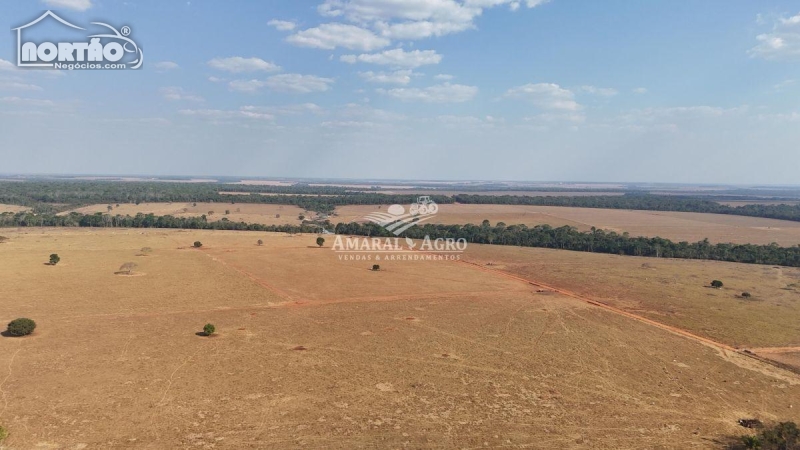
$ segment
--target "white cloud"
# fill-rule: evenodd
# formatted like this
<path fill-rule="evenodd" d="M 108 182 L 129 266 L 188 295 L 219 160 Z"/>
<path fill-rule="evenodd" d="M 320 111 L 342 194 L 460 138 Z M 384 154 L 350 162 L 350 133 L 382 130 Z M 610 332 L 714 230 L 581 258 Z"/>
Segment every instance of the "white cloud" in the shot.
<path fill-rule="evenodd" d="M 643 87 L 637 87 L 632 90 L 633 93 L 641 95 L 644 94 L 646 94 L 648 91 L 649 90 Z"/>
<path fill-rule="evenodd" d="M 537 84 L 528 84 L 512 88 L 506 93 L 506 97 L 515 98 L 523 98 L 529 100 L 536 106 L 543 109 L 553 110 L 576 111 L 582 109 L 581 105 L 576 102 L 572 91 L 562 88 L 559 85 L 551 83 L 539 83 Z"/>
<path fill-rule="evenodd" d="M 2 59 L 0 59 L 0 71 L 10 71 L 17 70 L 17 68 L 14 64 L 9 61 Z"/>
<path fill-rule="evenodd" d="M 330 85 L 334 83 L 333 79 L 319 77 L 311 75 L 291 74 L 283 74 L 270 77 L 265 80 L 235 80 L 230 82 L 229 86 L 232 90 L 242 92 L 255 92 L 265 87 L 277 92 L 305 94 L 315 92 L 323 92 L 330 89 Z"/>
<path fill-rule="evenodd" d="M 567 113 L 544 113 L 533 116 L 522 118 L 525 122 L 537 125 L 551 125 L 560 123 L 579 124 L 585 122 L 586 116 L 580 112 L 571 112 Z"/>
<path fill-rule="evenodd" d="M 241 118 L 258 120 L 273 121 L 276 117 L 270 114 L 244 110 L 245 109 L 235 110 L 203 109 L 183 109 L 178 112 L 183 115 L 203 118 L 216 120 L 231 119 L 241 119 Z"/>
<path fill-rule="evenodd" d="M 170 61 L 162 61 L 154 64 L 154 67 L 159 70 L 164 71 L 174 70 L 179 68 L 179 65 L 177 63 Z"/>
<path fill-rule="evenodd" d="M 419 39 L 434 36 L 440 36 L 475 28 L 474 20 L 482 14 L 485 9 L 507 4 L 511 10 L 519 9 L 521 0 L 348 0 L 326 0 L 318 8 L 319 13 L 324 16 L 347 20 L 374 29 L 382 36 L 393 39 Z M 524 3 L 530 8 L 546 3 L 546 0 L 528 0 Z"/>
<path fill-rule="evenodd" d="M 318 48 L 330 50 L 341 47 L 353 50 L 371 51 L 388 46 L 390 42 L 387 38 L 378 36 L 370 30 L 352 25 L 337 23 L 324 24 L 298 32 L 286 38 L 287 42 L 291 43 L 298 46 Z"/>
<path fill-rule="evenodd" d="M 268 25 L 273 27 L 280 31 L 291 31 L 296 28 L 296 24 L 290 21 L 276 20 L 269 20 Z"/>
<path fill-rule="evenodd" d="M 423 88 L 398 88 L 387 90 L 379 89 L 378 92 L 403 101 L 416 101 L 428 103 L 457 103 L 469 101 L 477 95 L 478 91 L 478 87 L 455 84 L 446 83 Z"/>
<path fill-rule="evenodd" d="M 796 81 L 795 79 L 788 79 L 773 85 L 773 89 L 776 91 L 781 91 L 788 87 L 795 85 Z"/>
<path fill-rule="evenodd" d="M 26 106 L 37 106 L 42 107 L 44 106 L 49 107 L 56 106 L 54 102 L 50 100 L 35 99 L 15 97 L 0 97 L 0 103 L 17 105 Z"/>
<path fill-rule="evenodd" d="M 388 50 L 380 53 L 355 55 L 344 55 L 340 57 L 341 61 L 352 64 L 358 62 L 407 68 L 417 68 L 424 65 L 430 65 L 439 64 L 443 57 L 433 50 L 420 50 L 406 51 L 399 49 Z"/>
<path fill-rule="evenodd" d="M 316 115 L 320 115 L 325 113 L 323 108 L 313 103 L 304 103 L 302 104 L 280 106 L 254 106 L 250 105 L 241 107 L 240 110 L 244 111 L 271 114 L 277 116 L 301 115 L 308 113 Z"/>
<path fill-rule="evenodd" d="M 758 44 L 747 52 L 751 57 L 777 61 L 786 60 L 800 60 L 800 14 L 789 17 L 781 17 L 774 23 L 773 28 L 770 32 L 759 34 L 756 38 Z"/>
<path fill-rule="evenodd" d="M 41 91 L 43 90 L 40 86 L 32 84 L 13 81 L 0 80 L 0 90 L 17 91 Z"/>
<path fill-rule="evenodd" d="M 615 96 L 619 93 L 616 89 L 610 88 L 602 88 L 589 85 L 585 85 L 580 87 L 580 91 L 588 94 L 600 96 L 605 97 L 610 97 Z"/>
<path fill-rule="evenodd" d="M 450 81 L 454 79 L 455 78 L 453 75 L 445 74 L 439 74 L 434 76 L 434 79 L 442 81 Z"/>
<path fill-rule="evenodd" d="M 412 70 L 399 70 L 394 72 L 375 72 L 371 71 L 365 72 L 360 72 L 359 76 L 366 81 L 372 83 L 395 84 L 400 84 L 405 85 L 411 82 Z"/>
<path fill-rule="evenodd" d="M 47 6 L 55 8 L 65 8 L 74 10 L 79 11 L 85 11 L 91 8 L 92 4 L 91 0 L 42 0 Z"/>
<path fill-rule="evenodd" d="M 271 62 L 268 62 L 256 57 L 246 58 L 238 56 L 233 57 L 223 58 L 216 58 L 209 61 L 208 64 L 212 68 L 229 72 L 236 73 L 261 71 L 270 72 L 275 72 L 281 70 L 281 67 Z"/>
<path fill-rule="evenodd" d="M 178 87 L 165 87 L 160 89 L 160 92 L 166 100 L 175 101 L 180 101 L 203 102 L 204 100 L 202 97 L 185 92 L 182 88 Z"/>

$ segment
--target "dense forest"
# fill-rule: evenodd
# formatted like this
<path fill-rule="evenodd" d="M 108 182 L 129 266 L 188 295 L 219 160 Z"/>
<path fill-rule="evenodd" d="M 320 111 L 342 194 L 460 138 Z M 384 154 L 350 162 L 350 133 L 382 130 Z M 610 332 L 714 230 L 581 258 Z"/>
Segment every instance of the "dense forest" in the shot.
<path fill-rule="evenodd" d="M 298 206 L 306 210 L 328 214 L 332 213 L 337 206 L 375 204 L 409 204 L 415 201 L 416 195 L 385 194 L 375 188 L 365 190 L 351 190 L 343 187 L 315 186 L 308 184 L 296 184 L 289 186 L 267 186 L 209 183 L 138 182 L 64 180 L 0 182 L 0 202 L 31 207 L 36 213 L 51 214 L 85 205 L 152 202 L 197 202 L 283 204 Z M 721 204 L 706 198 L 674 195 L 652 195 L 645 192 L 629 192 L 623 195 L 579 196 L 538 196 L 459 194 L 451 196 L 433 195 L 433 200 L 438 203 L 530 205 L 710 213 L 736 215 L 800 221 L 800 205 L 749 205 L 734 207 Z"/>
<path fill-rule="evenodd" d="M 536 247 L 611 254 L 688 259 L 703 259 L 747 263 L 800 267 L 800 246 L 790 247 L 781 247 L 777 245 L 765 245 L 711 244 L 706 240 L 694 243 L 682 242 L 677 243 L 662 238 L 632 237 L 595 229 L 584 233 L 568 226 L 554 228 L 547 225 L 534 226 L 497 224 L 493 226 L 486 221 L 481 225 L 436 225 L 428 224 L 410 228 L 405 235 L 412 238 L 422 238 L 427 235 L 433 239 L 440 238 L 466 239 L 470 243 Z M 223 220 L 210 222 L 204 217 L 183 218 L 140 214 L 133 216 L 114 216 L 99 213 L 91 215 L 73 213 L 61 216 L 25 213 L 0 213 L 0 227 L 32 227 L 36 226 L 69 227 L 179 228 L 184 229 L 241 230 L 272 232 L 320 232 L 322 227 L 340 234 L 364 236 L 393 237 L 387 230 L 374 224 L 364 224 L 354 223 L 333 225 L 327 222 L 320 224 L 308 223 L 300 226 L 286 225 L 263 225 Z"/>
<path fill-rule="evenodd" d="M 85 205 L 106 203 L 110 204 L 160 202 L 193 202 L 283 204 L 297 206 L 306 210 L 329 214 L 334 211 L 336 206 L 370 204 L 411 204 L 417 197 L 413 195 L 391 195 L 369 192 L 352 192 L 336 187 L 314 187 L 306 185 L 282 186 L 221 185 L 214 183 L 123 182 L 93 181 L 37 181 L 33 182 L 0 182 L 0 203 L 12 204 L 32 207 L 36 213 L 49 214 Z M 433 196 L 434 201 L 440 204 L 453 203 L 453 198 L 445 196 Z M 247 192 L 253 195 L 229 195 L 220 192 Z M 271 193 L 282 195 L 259 195 Z"/>

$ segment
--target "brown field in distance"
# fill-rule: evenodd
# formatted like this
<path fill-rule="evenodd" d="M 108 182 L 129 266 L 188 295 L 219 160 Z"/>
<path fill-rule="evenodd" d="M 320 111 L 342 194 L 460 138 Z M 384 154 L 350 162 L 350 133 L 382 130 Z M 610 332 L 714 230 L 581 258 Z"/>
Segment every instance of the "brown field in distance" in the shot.
<path fill-rule="evenodd" d="M 370 272 L 372 261 L 343 261 L 329 248 L 315 248 L 315 236 L 213 231 L 94 229 L 28 229 L 4 231 L 11 239 L 1 247 L 0 320 L 29 316 L 39 323 L 35 334 L 25 338 L 0 337 L 0 423 L 12 433 L 5 444 L 12 448 L 171 448 L 182 447 L 247 448 L 478 448 L 627 448 L 714 447 L 726 437 L 744 433 L 735 420 L 753 416 L 765 421 L 799 420 L 800 377 L 746 357 L 708 346 L 664 330 L 531 285 L 473 265 L 455 262 L 381 262 L 382 272 Z M 564 252 L 520 253 L 514 248 L 473 246 L 464 257 L 471 262 L 495 261 L 495 268 L 547 279 L 547 265 L 574 273 L 574 285 L 584 282 L 586 291 L 620 288 L 619 297 L 631 299 L 641 291 L 622 287 L 698 269 L 671 268 L 668 262 L 655 261 L 655 269 L 641 269 L 642 258 L 620 258 L 615 262 L 629 278 L 610 277 L 607 289 L 586 274 L 609 262 L 587 259 L 583 267 L 569 257 L 606 256 Z M 709 273 L 722 273 L 727 285 L 756 282 L 732 265 L 708 268 Z M 752 288 L 758 298 L 771 296 L 777 276 Z M 794 310 L 766 298 L 752 304 L 794 315 Z M 721 299 L 699 296 L 692 300 L 700 310 L 716 308 Z M 137 277 L 114 275 L 121 263 L 135 261 Z M 218 336 L 210 338 L 195 335 L 207 321 L 216 324 Z M 43 264 L 54 251 L 63 258 L 56 267 Z M 694 290 L 695 279 L 677 278 L 674 282 Z M 152 247 L 149 256 L 139 256 L 141 247 Z M 203 241 L 203 249 L 189 248 L 195 240 Z M 781 273 L 788 283 L 793 273 Z"/>
<path fill-rule="evenodd" d="M 14 205 L 4 204 L 0 204 L 0 213 L 11 212 L 11 213 L 15 213 L 29 210 L 31 208 L 23 207 L 25 206 Z"/>
<path fill-rule="evenodd" d="M 234 204 L 226 203 L 196 203 L 196 207 L 191 203 L 142 203 L 138 205 L 130 203 L 121 204 L 117 208 L 114 204 L 111 214 L 116 215 L 127 215 L 134 216 L 139 213 L 161 215 L 171 215 L 177 217 L 198 217 L 205 214 L 210 222 L 226 218 L 233 222 L 243 222 L 270 225 L 300 224 L 299 215 L 304 214 L 303 209 L 290 205 L 255 204 L 239 203 Z M 98 204 L 72 210 L 81 214 L 108 213 L 108 204 Z M 214 211 L 214 215 L 208 215 L 209 211 Z M 223 214 L 227 210 L 231 212 L 227 215 Z M 275 217 L 280 214 L 280 218 Z"/>
<path fill-rule="evenodd" d="M 556 227 L 568 225 L 584 231 L 594 227 L 621 233 L 628 232 L 632 236 L 662 237 L 678 242 L 682 241 L 695 242 L 707 238 L 712 242 L 724 242 L 762 244 L 777 243 L 784 246 L 800 245 L 800 222 L 796 222 L 752 217 L 697 213 L 647 211 L 538 206 L 439 204 L 439 213 L 427 223 L 456 224 L 479 224 L 486 218 L 494 225 L 499 222 L 532 226 L 546 224 Z M 339 206 L 336 210 L 337 216 L 330 218 L 332 222 L 345 222 L 362 221 L 365 215 L 380 210 L 378 205 Z M 384 212 L 388 205 L 382 205 Z"/>

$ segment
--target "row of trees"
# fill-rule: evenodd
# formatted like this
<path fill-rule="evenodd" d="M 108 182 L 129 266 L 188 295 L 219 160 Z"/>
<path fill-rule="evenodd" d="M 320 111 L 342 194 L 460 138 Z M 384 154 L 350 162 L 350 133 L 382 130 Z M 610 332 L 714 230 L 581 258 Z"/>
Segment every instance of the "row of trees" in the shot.
<path fill-rule="evenodd" d="M 754 204 L 734 207 L 701 198 L 665 195 L 664 196 L 644 194 L 639 193 L 614 196 L 550 196 L 484 195 L 460 194 L 452 196 L 455 202 L 465 204 L 496 204 L 550 206 L 640 210 L 691 212 L 738 215 L 769 218 L 796 221 L 800 221 L 800 205 L 784 204 L 772 205 Z"/>
<path fill-rule="evenodd" d="M 676 242 L 658 237 L 631 237 L 627 233 L 619 234 L 593 228 L 589 231 L 583 232 L 568 226 L 554 228 L 548 225 L 529 227 L 522 225 L 506 226 L 503 222 L 493 226 L 486 221 L 481 225 L 437 225 L 429 224 L 413 227 L 406 231 L 406 236 L 419 239 L 429 236 L 433 239 L 440 238 L 464 239 L 470 243 L 537 247 L 590 252 L 637 256 L 714 260 L 736 262 L 800 267 L 800 245 L 791 247 L 781 247 L 776 244 L 762 245 L 721 243 L 712 245 L 707 239 L 699 242 Z M 331 229 L 332 223 L 293 225 L 267 225 L 227 221 L 210 222 L 201 217 L 156 216 L 152 214 L 139 214 L 135 216 L 110 216 L 101 214 L 85 215 L 74 213 L 62 216 L 36 216 L 32 222 L 28 213 L 0 213 L 0 226 L 15 227 L 35 226 L 74 227 L 105 227 L 112 223 L 116 226 L 130 228 L 167 228 L 232 230 L 301 233 L 319 233 L 322 227 Z M 388 230 L 371 223 L 340 223 L 335 226 L 336 233 L 363 236 L 394 237 Z"/>

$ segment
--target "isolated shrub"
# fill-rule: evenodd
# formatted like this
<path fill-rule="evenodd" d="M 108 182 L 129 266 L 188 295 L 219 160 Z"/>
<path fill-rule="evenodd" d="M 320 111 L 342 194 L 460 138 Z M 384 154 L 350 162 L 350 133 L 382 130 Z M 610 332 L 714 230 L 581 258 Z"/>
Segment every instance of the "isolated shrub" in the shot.
<path fill-rule="evenodd" d="M 10 239 L 4 236 L 0 236 L 0 243 L 3 243 L 9 240 Z"/>
<path fill-rule="evenodd" d="M 742 298 L 748 299 L 751 298 L 751 294 L 748 292 L 744 292 L 741 294 Z"/>
<path fill-rule="evenodd" d="M 51 254 L 49 258 L 49 264 L 52 265 L 56 265 L 60 262 L 60 258 L 59 255 L 54 253 L 55 254 Z"/>
<path fill-rule="evenodd" d="M 380 269 L 380 265 L 376 264 L 372 266 L 372 270 L 375 271 L 379 271 Z"/>
<path fill-rule="evenodd" d="M 316 244 L 320 247 L 322 247 L 324 245 L 325 241 L 325 239 L 321 237 L 317 237 L 316 242 Z"/>
<path fill-rule="evenodd" d="M 259 239 L 257 242 L 258 245 L 261 246 L 262 246 L 264 242 L 262 241 L 264 240 Z"/>
<path fill-rule="evenodd" d="M 304 215 L 300 215 L 299 214 L 298 219 L 302 221 L 305 220 L 306 217 Z"/>
<path fill-rule="evenodd" d="M 715 288 L 719 288 L 723 287 L 723 283 L 719 280 L 714 280 L 711 282 L 711 286 Z"/>
<path fill-rule="evenodd" d="M 14 336 L 24 336 L 28 335 L 32 333 L 36 327 L 35 321 L 27 318 L 19 318 L 12 321 L 8 324 L 7 329 L 8 333 Z"/>
<path fill-rule="evenodd" d="M 225 210 L 225 215 L 229 215 L 230 214 L 230 210 Z"/>
<path fill-rule="evenodd" d="M 203 331 L 206 336 L 210 336 L 214 334 L 215 332 L 215 326 L 212 324 L 208 323 L 203 327 Z"/>
<path fill-rule="evenodd" d="M 277 219 L 278 219 L 282 216 L 280 214 L 276 214 L 275 217 Z"/>
<path fill-rule="evenodd" d="M 195 241 L 193 245 L 195 248 L 199 248 L 202 247 L 203 244 L 199 241 Z"/>
<path fill-rule="evenodd" d="M 742 436 L 741 441 L 746 449 L 774 450 L 787 450 L 800 449 L 800 430 L 794 422 L 780 422 L 782 423 L 764 429 L 756 436 Z"/>
<path fill-rule="evenodd" d="M 0 426 L 0 443 L 1 443 L 8 437 L 9 433 L 4 427 Z"/>
<path fill-rule="evenodd" d="M 148 247 L 144 247 L 140 250 L 142 254 L 148 254 L 152 252 L 152 248 Z"/>
<path fill-rule="evenodd" d="M 130 275 L 132 272 L 137 266 L 137 264 L 132 262 L 127 262 L 120 266 L 119 271 L 119 273 L 122 273 Z"/>

